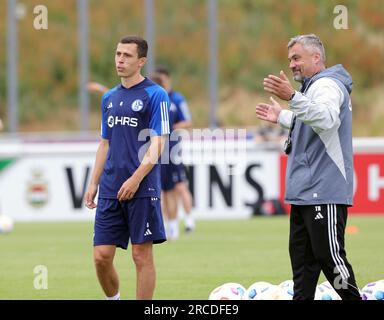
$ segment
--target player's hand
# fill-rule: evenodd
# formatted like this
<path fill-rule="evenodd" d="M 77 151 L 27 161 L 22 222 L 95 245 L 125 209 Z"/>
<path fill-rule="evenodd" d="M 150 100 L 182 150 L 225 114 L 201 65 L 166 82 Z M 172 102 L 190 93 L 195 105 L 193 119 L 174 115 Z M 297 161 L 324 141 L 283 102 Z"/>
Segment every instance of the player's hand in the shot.
<path fill-rule="evenodd" d="M 98 92 L 103 93 L 103 94 L 109 90 L 107 87 L 97 82 L 88 82 L 87 85 L 87 89 L 88 91 L 98 93 Z"/>
<path fill-rule="evenodd" d="M 94 201 L 97 191 L 97 186 L 91 184 L 89 185 L 84 197 L 85 206 L 90 209 L 93 209 L 97 207 L 96 203 Z"/>
<path fill-rule="evenodd" d="M 123 184 L 118 192 L 117 197 L 118 201 L 123 201 L 132 199 L 137 190 L 138 190 L 140 183 L 134 176 L 132 176 L 126 180 Z"/>
<path fill-rule="evenodd" d="M 271 103 L 272 104 L 260 103 L 256 106 L 256 115 L 259 119 L 267 121 L 274 123 L 277 123 L 277 120 L 282 109 L 279 103 L 276 102 L 273 98 L 274 97 L 270 97 Z"/>
<path fill-rule="evenodd" d="M 267 78 L 264 78 L 263 84 L 264 86 L 264 90 L 273 94 L 283 100 L 290 100 L 292 95 L 295 91 L 287 77 L 282 70 L 281 72 L 280 70 L 280 76 L 270 75 L 269 74 Z"/>

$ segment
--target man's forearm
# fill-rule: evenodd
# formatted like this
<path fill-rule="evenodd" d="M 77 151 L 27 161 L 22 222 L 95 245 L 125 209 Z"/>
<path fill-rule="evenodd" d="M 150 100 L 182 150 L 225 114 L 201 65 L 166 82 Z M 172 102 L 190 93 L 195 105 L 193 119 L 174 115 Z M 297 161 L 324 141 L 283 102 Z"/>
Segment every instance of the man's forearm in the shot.
<path fill-rule="evenodd" d="M 344 99 L 343 93 L 342 92 L 332 80 L 328 80 L 332 83 L 324 82 L 320 82 L 320 84 L 316 81 L 311 88 L 313 93 L 311 99 L 298 91 L 289 103 L 290 110 L 291 110 L 296 114 L 298 119 L 310 126 L 315 130 L 319 130 L 321 131 L 330 129 L 338 126 L 340 122 L 339 114 L 340 112 L 340 107 Z"/>
<path fill-rule="evenodd" d="M 158 161 L 159 158 L 163 150 L 165 141 L 165 137 L 163 136 L 157 136 L 151 138 L 151 143 L 140 165 L 136 170 L 132 176 L 137 179 L 141 182 L 146 175 L 150 172 Z"/>
<path fill-rule="evenodd" d="M 108 141 L 103 140 L 99 145 L 98 149 L 96 153 L 96 157 L 93 172 L 91 178 L 91 184 L 98 185 L 101 177 L 107 156 L 109 147 Z"/>
<path fill-rule="evenodd" d="M 277 122 L 281 127 L 285 129 L 289 129 L 290 128 L 293 115 L 293 112 L 289 110 L 285 109 L 282 109 L 280 113 Z"/>

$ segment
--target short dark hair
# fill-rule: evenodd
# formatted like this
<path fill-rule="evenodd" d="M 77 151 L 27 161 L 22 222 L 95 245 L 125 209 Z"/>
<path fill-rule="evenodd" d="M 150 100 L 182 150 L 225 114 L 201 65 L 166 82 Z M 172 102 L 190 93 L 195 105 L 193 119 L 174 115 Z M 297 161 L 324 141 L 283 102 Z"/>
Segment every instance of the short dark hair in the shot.
<path fill-rule="evenodd" d="M 131 43 L 135 43 L 137 46 L 138 58 L 147 57 L 148 48 L 148 44 L 146 40 L 140 37 L 136 36 L 125 36 L 127 37 L 123 37 L 120 41 L 120 43 L 124 44 Z"/>
<path fill-rule="evenodd" d="M 163 65 L 159 65 L 155 68 L 155 72 L 160 74 L 165 75 L 169 77 L 170 76 L 170 72 L 169 68 Z"/>

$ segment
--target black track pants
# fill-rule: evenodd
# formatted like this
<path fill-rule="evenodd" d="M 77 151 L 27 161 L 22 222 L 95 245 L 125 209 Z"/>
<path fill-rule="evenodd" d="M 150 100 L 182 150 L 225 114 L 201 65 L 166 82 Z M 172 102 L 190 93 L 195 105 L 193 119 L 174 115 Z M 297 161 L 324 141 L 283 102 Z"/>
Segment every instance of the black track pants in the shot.
<path fill-rule="evenodd" d="M 294 300 L 314 299 L 317 282 L 321 271 L 343 300 L 348 300 L 361 299 L 356 283 L 352 267 L 347 260 L 344 245 L 344 238 L 347 215 L 347 209 L 346 205 L 325 204 L 323 205 L 312 205 L 304 206 L 292 205 L 290 219 L 290 230 L 289 249 L 293 274 L 294 288 Z"/>

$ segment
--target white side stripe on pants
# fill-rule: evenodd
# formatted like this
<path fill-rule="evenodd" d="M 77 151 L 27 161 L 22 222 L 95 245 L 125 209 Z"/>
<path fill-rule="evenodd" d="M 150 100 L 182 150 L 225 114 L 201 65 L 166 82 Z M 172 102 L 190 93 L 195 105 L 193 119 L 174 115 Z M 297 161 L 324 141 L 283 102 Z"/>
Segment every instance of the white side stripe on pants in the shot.
<path fill-rule="evenodd" d="M 343 279 L 348 279 L 349 275 L 348 269 L 347 269 L 343 260 L 340 255 L 340 248 L 337 239 L 337 233 L 336 229 L 337 219 L 337 209 L 335 204 L 331 205 L 327 205 L 328 225 L 328 229 L 329 245 L 332 258 L 340 274 Z"/>

